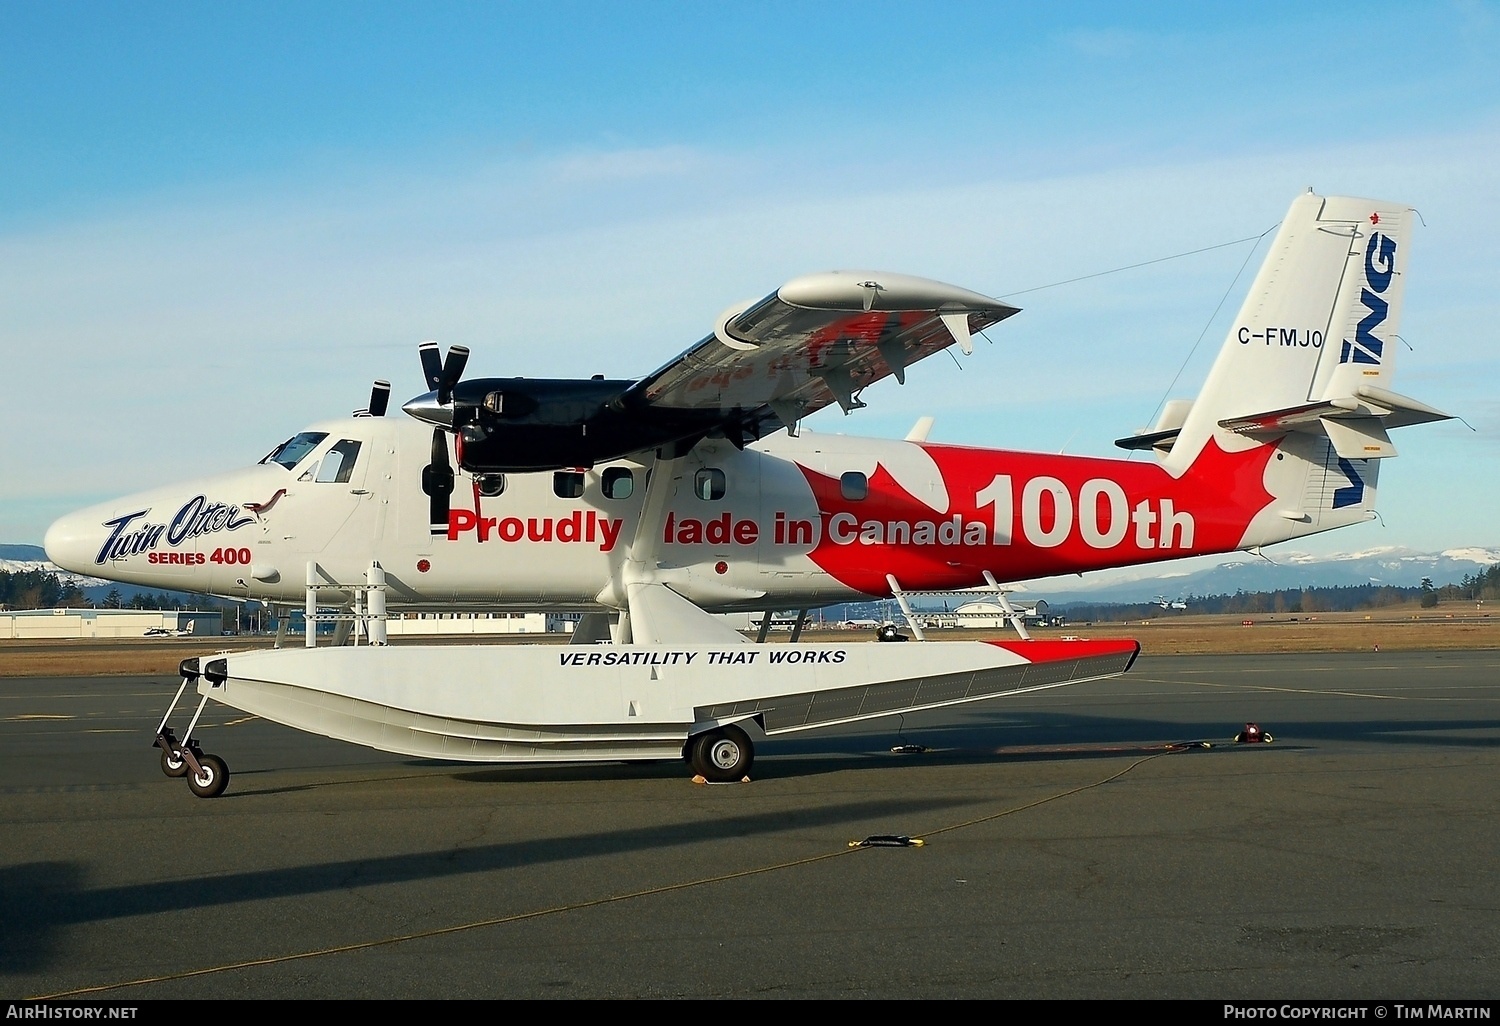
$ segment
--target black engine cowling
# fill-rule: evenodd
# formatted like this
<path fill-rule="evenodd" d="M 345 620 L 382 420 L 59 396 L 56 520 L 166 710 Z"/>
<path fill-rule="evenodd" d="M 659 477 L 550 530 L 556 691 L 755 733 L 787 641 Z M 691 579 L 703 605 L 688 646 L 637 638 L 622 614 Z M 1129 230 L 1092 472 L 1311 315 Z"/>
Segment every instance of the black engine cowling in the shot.
<path fill-rule="evenodd" d="M 438 406 L 433 395 L 420 397 L 405 407 L 414 416 L 452 429 L 458 436 L 457 456 L 461 468 L 472 473 L 519 472 L 590 466 L 655 447 L 699 437 L 720 426 L 725 418 L 717 411 L 685 411 L 661 410 L 628 402 L 624 394 L 633 382 L 616 380 L 493 378 L 462 381 L 454 386 L 449 404 Z"/>

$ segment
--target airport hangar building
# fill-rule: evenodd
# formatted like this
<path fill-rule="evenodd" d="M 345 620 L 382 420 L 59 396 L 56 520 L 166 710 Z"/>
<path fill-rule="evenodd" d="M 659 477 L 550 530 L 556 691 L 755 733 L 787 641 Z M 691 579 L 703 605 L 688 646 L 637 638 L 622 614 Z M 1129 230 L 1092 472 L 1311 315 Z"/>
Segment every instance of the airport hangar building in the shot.
<path fill-rule="evenodd" d="M 57 608 L 0 612 L 0 639 L 49 639 L 126 638 L 146 636 L 148 631 L 183 636 L 220 636 L 222 628 L 222 611 L 182 610 L 167 611 L 123 609 Z"/>

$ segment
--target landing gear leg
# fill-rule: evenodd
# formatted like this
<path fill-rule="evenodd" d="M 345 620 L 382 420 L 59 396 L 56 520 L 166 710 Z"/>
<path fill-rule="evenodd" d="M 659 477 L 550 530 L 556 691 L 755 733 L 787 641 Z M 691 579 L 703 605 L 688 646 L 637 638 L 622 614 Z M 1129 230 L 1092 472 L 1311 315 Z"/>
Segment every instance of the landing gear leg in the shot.
<path fill-rule="evenodd" d="M 728 725 L 704 733 L 691 739 L 688 746 L 688 761 L 695 772 L 709 782 L 719 783 L 740 781 L 748 775 L 754 760 L 753 745 L 748 735 L 737 726 Z"/>
<path fill-rule="evenodd" d="M 169 777 L 176 778 L 187 775 L 189 769 L 181 753 L 181 747 L 168 721 L 189 684 L 198 678 L 197 662 L 194 658 L 183 661 L 180 667 L 182 681 L 158 728 L 152 745 L 161 749 L 161 767 L 164 774 Z"/>
<path fill-rule="evenodd" d="M 190 790 L 199 797 L 215 797 L 223 793 L 228 783 L 229 775 L 227 766 L 221 758 L 204 753 L 192 734 L 207 703 L 207 696 L 203 697 L 190 723 L 183 741 L 178 741 L 171 727 L 167 723 L 188 685 L 199 677 L 196 659 L 183 660 L 180 670 L 183 680 L 156 733 L 153 745 L 161 749 L 161 767 L 164 774 L 172 778 L 187 777 Z"/>

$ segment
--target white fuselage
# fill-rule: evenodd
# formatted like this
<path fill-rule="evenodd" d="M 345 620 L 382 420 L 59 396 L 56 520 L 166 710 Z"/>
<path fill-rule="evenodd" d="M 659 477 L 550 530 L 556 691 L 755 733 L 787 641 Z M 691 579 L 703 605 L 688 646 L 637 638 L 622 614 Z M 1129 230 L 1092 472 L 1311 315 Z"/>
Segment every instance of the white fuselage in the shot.
<path fill-rule="evenodd" d="M 796 438 L 779 433 L 742 450 L 722 440 L 704 440 L 683 458 L 623 460 L 586 470 L 489 475 L 459 473 L 440 526 L 432 527 L 433 501 L 422 489 L 423 469 L 431 459 L 432 429 L 404 417 L 323 421 L 298 437 L 318 438 L 300 456 L 138 494 L 80 511 L 54 523 L 45 541 L 52 560 L 69 570 L 153 588 L 301 605 L 313 563 L 322 586 L 362 584 L 373 559 L 383 567 L 389 608 L 619 610 L 626 607 L 625 584 L 646 574 L 705 610 L 719 611 L 805 608 L 902 591 L 984 586 L 987 573 L 1001 582 L 1234 549 L 1334 527 L 1352 519 L 1341 511 L 1324 511 L 1301 522 L 1271 518 L 1271 534 L 1251 524 L 1279 493 L 1296 500 L 1306 488 L 1304 463 L 1269 461 L 1274 445 L 1221 456 L 1205 475 L 1170 473 L 1154 463 L 978 449 L 805 432 Z M 1246 486 L 1225 487 L 1228 460 Z M 319 601 L 335 603 L 350 596 L 325 589 Z M 650 489 L 666 490 L 651 497 L 660 507 L 644 513 Z"/>
<path fill-rule="evenodd" d="M 384 566 L 391 607 L 596 609 L 624 604 L 613 591 L 637 538 L 651 459 L 622 461 L 588 470 L 507 474 L 499 495 L 478 495 L 472 474 L 459 473 L 446 534 L 434 535 L 421 482 L 432 430 L 404 417 L 327 421 L 308 428 L 328 437 L 290 469 L 273 462 L 132 495 L 74 513 L 53 526 L 46 543 L 54 562 L 73 570 L 149 587 L 300 605 L 305 593 L 307 564 L 316 562 L 325 582 L 360 584 L 372 559 Z M 818 435 L 794 439 L 781 435 L 774 455 L 763 444 L 740 451 L 725 441 L 704 441 L 674 467 L 678 476 L 660 529 L 658 578 L 705 607 L 760 609 L 770 600 L 786 606 L 823 604 L 861 596 L 807 558 L 825 532 L 802 465 L 837 478 L 846 471 L 874 472 L 876 462 L 942 481 L 930 458 L 914 444 Z M 319 480 L 319 457 L 343 440 L 360 443 L 358 457 L 346 481 Z M 569 497 L 565 478 L 582 479 L 582 494 Z"/>

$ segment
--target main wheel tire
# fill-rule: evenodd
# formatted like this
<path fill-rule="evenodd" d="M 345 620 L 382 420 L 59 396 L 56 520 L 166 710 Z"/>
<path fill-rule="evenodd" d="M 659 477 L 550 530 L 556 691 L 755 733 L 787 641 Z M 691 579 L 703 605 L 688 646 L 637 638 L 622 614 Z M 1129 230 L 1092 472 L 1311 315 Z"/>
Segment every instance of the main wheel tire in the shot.
<path fill-rule="evenodd" d="M 212 798 L 221 795 L 227 787 L 229 780 L 229 772 L 223 760 L 214 755 L 201 755 L 197 757 L 202 773 L 188 773 L 188 785 L 193 794 L 201 798 Z"/>
<path fill-rule="evenodd" d="M 189 768 L 185 760 L 176 751 L 163 749 L 161 755 L 161 770 L 168 778 L 181 778 L 188 774 Z"/>
<path fill-rule="evenodd" d="M 749 737 L 741 728 L 729 725 L 699 735 L 692 743 L 690 762 L 695 772 L 711 782 L 721 783 L 741 780 L 748 775 L 754 760 L 753 746 Z"/>

